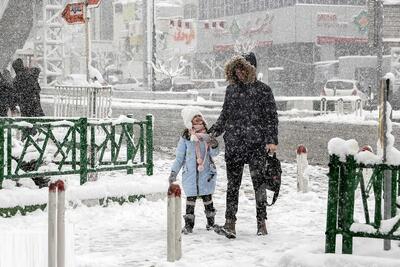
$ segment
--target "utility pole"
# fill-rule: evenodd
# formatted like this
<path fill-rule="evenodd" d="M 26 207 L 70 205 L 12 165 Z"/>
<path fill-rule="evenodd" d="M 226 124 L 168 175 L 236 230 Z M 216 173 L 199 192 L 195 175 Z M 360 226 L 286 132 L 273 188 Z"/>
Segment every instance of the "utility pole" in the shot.
<path fill-rule="evenodd" d="M 88 0 L 86 0 L 85 3 L 85 27 L 86 55 L 86 76 L 87 82 L 90 82 L 90 72 L 91 54 L 91 49 L 90 30 L 90 10 L 88 7 Z"/>
<path fill-rule="evenodd" d="M 155 7 L 154 0 L 149 1 L 143 1 L 142 11 L 143 15 L 143 35 L 144 39 L 143 48 L 143 76 L 144 80 L 143 85 L 150 90 L 154 90 L 154 80 L 155 74 L 153 69 L 150 65 L 150 62 L 153 62 L 155 65 L 155 48 L 156 44 L 155 39 L 155 23 L 154 16 Z"/>
<path fill-rule="evenodd" d="M 156 62 L 157 45 L 156 36 L 156 13 L 155 0 L 152 0 L 152 20 L 151 18 L 152 24 L 152 50 L 151 52 L 152 56 L 151 60 L 155 66 Z M 151 91 L 155 91 L 155 72 L 153 68 L 151 68 Z"/>
<path fill-rule="evenodd" d="M 383 75 L 382 71 L 383 59 L 383 1 L 381 0 L 376 0 L 377 2 L 376 12 L 375 17 L 376 22 L 375 23 L 376 45 L 377 63 L 377 89 L 379 90 L 381 84 L 381 80 Z"/>
<path fill-rule="evenodd" d="M 380 105 L 379 106 L 381 119 L 380 122 L 381 130 L 380 128 L 381 135 L 380 139 L 381 146 L 383 150 L 383 163 L 386 164 L 387 160 L 387 121 L 390 114 L 387 114 L 387 104 L 389 92 L 389 85 L 383 78 L 383 52 L 384 48 L 383 39 L 383 17 L 384 19 L 383 0 L 376 0 L 375 19 L 374 31 L 376 36 L 376 43 L 377 65 L 377 87 Z M 392 189 L 392 172 L 389 170 L 385 170 L 384 173 L 384 216 L 383 216 L 385 220 L 390 219 L 392 216 L 391 207 L 392 197 L 391 193 Z M 383 243 L 384 250 L 391 250 L 391 239 L 385 239 Z"/>
<path fill-rule="evenodd" d="M 142 19 L 143 23 L 142 22 L 143 28 L 143 77 L 143 84 L 144 88 L 148 88 L 149 84 L 148 77 L 148 38 L 147 31 L 148 25 L 147 20 L 148 22 L 148 18 L 147 11 L 148 13 L 147 4 L 148 0 L 143 0 L 142 3 L 142 15 L 143 15 Z"/>

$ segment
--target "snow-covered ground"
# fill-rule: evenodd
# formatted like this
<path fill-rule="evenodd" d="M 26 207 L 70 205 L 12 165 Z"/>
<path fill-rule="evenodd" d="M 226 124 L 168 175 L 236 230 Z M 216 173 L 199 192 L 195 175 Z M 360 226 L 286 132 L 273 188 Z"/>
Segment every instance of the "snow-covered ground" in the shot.
<path fill-rule="evenodd" d="M 296 192 L 296 166 L 292 163 L 283 163 L 283 183 L 280 197 L 275 205 L 268 209 L 268 236 L 262 237 L 256 236 L 255 201 L 248 169 L 245 172 L 240 193 L 240 200 L 237 225 L 237 239 L 229 240 L 205 229 L 206 222 L 201 201 L 198 201 L 196 209 L 196 223 L 193 235 L 183 236 L 183 258 L 174 264 L 166 262 L 166 212 L 167 202 L 164 196 L 154 200 L 143 199 L 139 202 L 120 205 L 112 204 L 107 207 L 78 205 L 78 207 L 68 209 L 66 213 L 67 221 L 74 234 L 69 245 L 74 244 L 74 260 L 76 267 L 147 266 L 298 266 L 326 267 L 357 266 L 400 266 L 398 242 L 393 242 L 392 251 L 384 252 L 382 248 L 382 240 L 364 239 L 356 238 L 354 244 L 354 255 L 325 255 L 324 251 L 327 187 L 327 169 L 311 165 L 308 172 L 310 176 L 311 192 L 305 194 Z M 38 238 L 46 238 L 47 212 L 38 211 L 26 216 L 17 216 L 8 219 L 0 218 L 0 232 L 15 233 L 19 231 L 25 232 L 30 230 L 41 229 L 42 233 Z M 214 200 L 217 211 L 217 223 L 222 224 L 224 220 L 226 181 L 225 163 L 221 154 L 217 159 L 219 178 Z M 173 157 L 164 153 L 155 153 L 155 174 L 153 178 L 166 185 Z M 100 173 L 100 179 L 116 179 L 121 183 L 130 178 L 122 173 Z M 4 261 L 4 250 L 0 249 L 0 267 L 18 267 L 18 265 Z M 41 240 L 42 250 L 35 251 L 45 257 L 45 240 Z M 17 242 L 18 238 L 9 237 L 7 243 L 0 246 L 11 246 L 10 242 Z M 141 173 L 143 184 L 147 184 L 143 170 L 135 170 Z M 33 249 L 28 244 L 23 248 L 16 248 L 16 251 Z M 16 253 L 20 258 L 27 253 Z M 336 251 L 340 252 L 340 241 Z M 360 212 L 362 207 L 358 206 L 356 210 Z"/>

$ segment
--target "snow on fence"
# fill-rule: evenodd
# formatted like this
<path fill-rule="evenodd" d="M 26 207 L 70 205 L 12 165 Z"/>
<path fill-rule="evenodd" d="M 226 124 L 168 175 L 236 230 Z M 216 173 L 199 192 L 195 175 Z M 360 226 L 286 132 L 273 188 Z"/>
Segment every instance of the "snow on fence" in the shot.
<path fill-rule="evenodd" d="M 112 99 L 112 88 L 109 86 L 94 87 L 88 86 L 62 86 L 59 85 L 55 86 L 56 94 L 54 98 L 54 117 L 80 117 L 84 116 L 90 118 L 107 118 L 111 116 L 112 109 L 111 105 Z"/>
<path fill-rule="evenodd" d="M 153 115 L 147 115 L 145 121 L 139 121 L 122 115 L 117 119 L 101 120 L 82 118 L 67 119 L 62 120 L 53 118 L 0 118 L 0 186 L 4 179 L 15 180 L 26 177 L 54 176 L 72 174 L 80 174 L 80 184 L 86 183 L 88 173 L 116 170 L 126 170 L 128 174 L 132 174 L 134 168 L 146 168 L 148 176 L 153 174 Z M 13 138 L 15 131 L 22 131 L 24 138 L 21 142 Z M 135 139 L 135 132 L 138 137 Z"/>
<path fill-rule="evenodd" d="M 334 138 L 329 142 L 328 147 L 330 156 L 329 171 L 328 175 L 329 179 L 327 213 L 325 253 L 335 253 L 336 245 L 336 234 L 342 234 L 342 253 L 351 255 L 353 247 L 353 237 L 359 237 L 376 238 L 388 240 L 400 240 L 400 215 L 397 215 L 397 205 L 396 200 L 399 194 L 400 184 L 399 173 L 400 175 L 400 162 L 387 164 L 383 164 L 380 156 L 374 154 L 368 149 L 363 148 L 359 149 L 357 142 L 354 140 L 345 141 L 339 138 Z M 361 223 L 354 221 L 355 196 L 356 192 L 361 193 L 361 204 L 363 207 L 365 222 Z M 383 200 L 384 188 L 388 186 L 390 194 L 390 219 L 383 219 Z M 369 196 L 374 196 L 373 214 L 371 214 L 368 200 Z M 364 169 L 372 169 L 372 176 L 364 179 Z M 385 176 L 387 172 L 391 172 L 391 177 L 389 187 L 385 180 Z"/>
<path fill-rule="evenodd" d="M 168 190 L 168 197 L 167 220 L 167 259 L 170 263 L 178 260 L 182 257 L 181 236 L 181 190 L 179 184 L 171 184 Z"/>

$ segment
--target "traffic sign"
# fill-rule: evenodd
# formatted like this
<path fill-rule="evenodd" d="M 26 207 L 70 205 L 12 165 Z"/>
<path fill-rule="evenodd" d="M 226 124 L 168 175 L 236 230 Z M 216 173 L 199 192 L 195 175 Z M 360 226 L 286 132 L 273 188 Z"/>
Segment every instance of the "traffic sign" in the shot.
<path fill-rule="evenodd" d="M 84 3 L 70 3 L 72 4 L 67 4 L 61 15 L 65 19 L 67 23 L 72 24 L 81 24 L 85 23 L 84 8 L 85 8 Z"/>
<path fill-rule="evenodd" d="M 87 0 L 88 7 L 91 8 L 95 8 L 99 6 L 101 1 L 102 0 Z"/>

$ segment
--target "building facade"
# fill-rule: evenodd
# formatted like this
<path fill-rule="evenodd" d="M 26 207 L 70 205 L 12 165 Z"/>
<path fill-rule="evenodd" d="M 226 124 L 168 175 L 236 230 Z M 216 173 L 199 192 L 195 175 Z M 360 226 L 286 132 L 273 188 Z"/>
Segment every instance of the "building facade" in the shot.
<path fill-rule="evenodd" d="M 274 87 L 276 95 L 318 95 L 321 85 L 321 75 L 315 75 L 315 62 L 336 60 L 342 56 L 356 55 L 361 56 L 370 54 L 371 50 L 368 45 L 368 15 L 366 1 L 356 0 L 352 1 L 328 0 L 287 0 L 277 1 L 245 0 L 241 1 L 219 0 L 215 1 L 199 1 L 199 21 L 196 61 L 204 61 L 203 57 L 214 57 L 222 63 L 234 54 L 242 52 L 246 47 L 257 53 L 259 64 L 259 72 L 263 73 L 264 78 Z"/>

